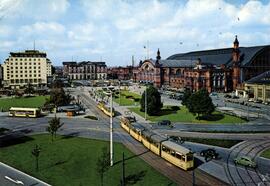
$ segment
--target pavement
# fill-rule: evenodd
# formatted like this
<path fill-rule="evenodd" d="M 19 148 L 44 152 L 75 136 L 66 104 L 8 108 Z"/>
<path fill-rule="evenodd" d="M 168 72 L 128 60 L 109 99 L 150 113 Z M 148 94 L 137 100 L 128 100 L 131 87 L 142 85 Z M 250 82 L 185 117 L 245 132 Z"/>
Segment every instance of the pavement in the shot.
<path fill-rule="evenodd" d="M 5 186 L 16 186 L 20 185 L 31 186 L 48 186 L 50 185 L 38 179 L 24 173 L 16 169 L 5 164 L 0 162 L 0 185 Z"/>

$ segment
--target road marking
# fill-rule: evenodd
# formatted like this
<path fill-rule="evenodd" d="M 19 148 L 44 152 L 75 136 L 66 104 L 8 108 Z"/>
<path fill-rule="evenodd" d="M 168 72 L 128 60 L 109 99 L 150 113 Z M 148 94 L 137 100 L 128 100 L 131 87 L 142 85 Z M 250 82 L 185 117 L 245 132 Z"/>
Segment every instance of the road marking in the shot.
<path fill-rule="evenodd" d="M 17 180 L 15 180 L 7 176 L 5 176 L 6 179 L 16 184 L 20 184 L 23 185 L 25 184 L 21 181 Z"/>

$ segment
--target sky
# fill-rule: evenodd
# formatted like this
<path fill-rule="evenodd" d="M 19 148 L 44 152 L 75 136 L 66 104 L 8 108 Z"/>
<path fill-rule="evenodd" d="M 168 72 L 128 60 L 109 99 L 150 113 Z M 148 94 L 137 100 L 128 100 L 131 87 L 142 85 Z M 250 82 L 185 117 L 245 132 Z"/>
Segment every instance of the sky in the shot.
<path fill-rule="evenodd" d="M 0 0 L 0 64 L 9 56 L 9 52 L 23 51 L 29 49 L 36 49 L 47 53 L 48 58 L 52 61 L 53 65 L 60 66 L 63 61 L 105 61 L 108 66 L 122 66 L 131 65 L 133 55 L 136 64 L 145 59 L 148 52 L 150 58 L 155 58 L 157 49 L 161 51 L 161 58 L 165 59 L 173 54 L 199 50 L 231 47 L 236 34 L 241 46 L 268 45 L 270 41 L 270 1 L 224 0 Z"/>

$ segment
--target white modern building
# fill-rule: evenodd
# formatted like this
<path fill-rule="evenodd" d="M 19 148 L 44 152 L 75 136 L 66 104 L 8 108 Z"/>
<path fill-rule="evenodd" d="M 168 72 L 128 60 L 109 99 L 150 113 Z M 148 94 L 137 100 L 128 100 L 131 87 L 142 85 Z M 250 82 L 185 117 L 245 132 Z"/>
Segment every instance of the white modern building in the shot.
<path fill-rule="evenodd" d="M 51 68 L 51 61 L 47 58 L 47 54 L 43 52 L 36 50 L 27 50 L 23 52 L 10 52 L 10 56 L 5 60 L 3 66 L 2 64 L 3 70 L 3 81 L 2 83 L 4 87 L 9 87 L 15 89 L 21 88 L 30 83 L 34 86 L 39 87 L 43 87 L 47 85 L 47 77 L 52 75 Z"/>

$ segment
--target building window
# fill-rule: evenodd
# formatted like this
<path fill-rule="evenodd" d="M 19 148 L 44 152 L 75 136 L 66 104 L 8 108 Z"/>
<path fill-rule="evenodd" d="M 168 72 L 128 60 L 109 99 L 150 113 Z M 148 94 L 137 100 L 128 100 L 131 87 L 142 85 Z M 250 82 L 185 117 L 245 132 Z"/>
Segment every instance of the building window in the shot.
<path fill-rule="evenodd" d="M 262 89 L 258 89 L 258 98 L 262 98 Z"/>
<path fill-rule="evenodd" d="M 266 90 L 265 93 L 265 97 L 266 99 L 270 99 L 270 90 Z"/>

